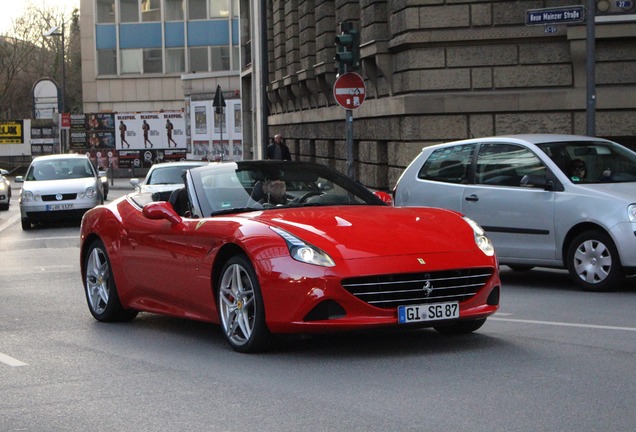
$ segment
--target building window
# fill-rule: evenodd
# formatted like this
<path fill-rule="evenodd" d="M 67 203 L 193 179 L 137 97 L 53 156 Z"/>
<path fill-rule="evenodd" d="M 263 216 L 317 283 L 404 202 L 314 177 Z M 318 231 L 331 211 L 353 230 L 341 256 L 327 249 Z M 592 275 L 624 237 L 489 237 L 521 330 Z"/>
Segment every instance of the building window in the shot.
<path fill-rule="evenodd" d="M 190 72 L 195 72 L 199 71 L 202 72 L 206 72 L 209 70 L 208 61 L 208 47 L 189 47 L 190 65 Z"/>
<path fill-rule="evenodd" d="M 210 18 L 225 18 L 229 17 L 230 13 L 229 8 L 229 0 L 210 0 Z"/>
<path fill-rule="evenodd" d="M 120 0 L 120 22 L 124 23 L 129 22 L 139 22 L 139 4 L 138 0 Z"/>
<path fill-rule="evenodd" d="M 161 22 L 161 0 L 142 0 L 142 9 L 141 7 L 142 15 L 142 22 Z"/>
<path fill-rule="evenodd" d="M 181 73 L 185 72 L 185 50 L 182 48 L 177 48 L 175 49 L 166 49 L 166 73 L 171 74 L 177 73 Z"/>
<path fill-rule="evenodd" d="M 117 73 L 116 50 L 112 49 L 105 49 L 103 50 L 97 50 L 98 75 L 116 75 Z"/>
<path fill-rule="evenodd" d="M 184 0 L 165 0 L 165 21 L 184 21 Z"/>
<path fill-rule="evenodd" d="M 207 19 L 206 0 L 189 0 L 189 6 L 188 17 L 190 20 Z"/>
<path fill-rule="evenodd" d="M 230 70 L 230 60 L 229 47 L 225 46 L 215 47 L 211 47 L 211 55 L 212 71 L 225 71 Z"/>
<path fill-rule="evenodd" d="M 120 62 L 121 72 L 123 74 L 140 74 L 142 71 L 142 50 L 138 49 L 126 49 L 124 50 L 120 50 L 120 54 L 121 58 Z"/>
<path fill-rule="evenodd" d="M 143 69 L 142 73 L 162 73 L 163 69 L 162 60 L 162 49 L 143 49 Z"/>
<path fill-rule="evenodd" d="M 96 21 L 98 24 L 115 23 L 115 0 L 97 0 Z"/>
<path fill-rule="evenodd" d="M 232 70 L 239 70 L 240 68 L 240 56 L 239 58 L 240 47 L 236 45 L 232 47 Z"/>

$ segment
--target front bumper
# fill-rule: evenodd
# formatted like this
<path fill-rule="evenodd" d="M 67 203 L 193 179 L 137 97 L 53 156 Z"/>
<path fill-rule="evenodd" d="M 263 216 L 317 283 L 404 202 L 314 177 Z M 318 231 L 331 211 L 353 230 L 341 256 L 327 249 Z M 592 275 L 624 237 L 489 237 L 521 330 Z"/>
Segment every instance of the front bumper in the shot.
<path fill-rule="evenodd" d="M 405 257 L 359 260 L 354 266 L 338 265 L 332 269 L 327 269 L 311 266 L 297 272 L 280 273 L 278 277 L 260 280 L 266 311 L 266 322 L 271 331 L 277 333 L 314 333 L 352 330 L 370 328 L 398 326 L 397 307 L 395 303 L 387 307 L 371 303 L 351 293 L 343 287 L 343 281 L 349 278 L 355 278 L 369 273 L 374 269 L 381 269 L 384 275 L 400 275 L 421 273 L 422 269 L 415 266 L 404 266 Z M 461 258 L 450 268 L 455 269 L 459 266 L 488 269 L 490 274 L 473 293 L 459 301 L 460 313 L 460 320 L 469 320 L 485 318 L 493 314 L 498 310 L 501 285 L 495 259 L 491 257 L 478 261 L 465 257 L 463 264 Z M 273 269 L 299 267 L 297 262 L 288 262 L 284 257 L 272 261 Z M 442 320 L 407 325 L 421 327 L 431 327 L 443 324 Z M 442 302 L 445 300 L 432 298 L 430 302 Z M 434 273 L 436 265 L 426 268 Z M 443 270 L 444 263 L 440 262 L 438 270 Z M 433 265 L 433 259 L 426 259 Z"/>

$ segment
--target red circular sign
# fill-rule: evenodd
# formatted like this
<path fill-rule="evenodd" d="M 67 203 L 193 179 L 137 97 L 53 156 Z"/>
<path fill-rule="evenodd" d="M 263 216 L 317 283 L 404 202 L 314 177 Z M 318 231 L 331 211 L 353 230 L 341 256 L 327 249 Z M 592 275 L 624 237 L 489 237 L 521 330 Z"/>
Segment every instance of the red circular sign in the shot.
<path fill-rule="evenodd" d="M 353 72 L 349 72 L 339 76 L 336 80 L 333 91 L 335 99 L 340 106 L 347 109 L 354 109 L 359 107 L 363 103 L 366 93 L 366 89 L 363 78 L 358 74 Z"/>

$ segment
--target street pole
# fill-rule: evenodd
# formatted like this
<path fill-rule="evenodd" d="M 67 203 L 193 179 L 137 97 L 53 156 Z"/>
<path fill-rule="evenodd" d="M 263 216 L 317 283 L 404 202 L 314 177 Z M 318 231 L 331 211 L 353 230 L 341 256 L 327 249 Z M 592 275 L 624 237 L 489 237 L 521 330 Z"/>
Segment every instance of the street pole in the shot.
<path fill-rule="evenodd" d="M 595 16 L 596 0 L 588 0 L 587 4 L 586 23 L 586 76 L 587 80 L 586 105 L 586 134 L 589 136 L 596 136 L 595 125 L 596 97 L 595 90 Z"/>
<path fill-rule="evenodd" d="M 65 99 L 66 91 L 66 85 L 65 62 L 65 28 L 64 21 L 62 21 L 61 39 L 62 61 L 62 100 L 62 113 L 66 112 L 66 97 Z"/>
<path fill-rule="evenodd" d="M 346 109 L 346 138 L 347 160 L 347 174 L 351 179 L 355 180 L 354 152 L 353 149 L 353 111 L 350 109 Z"/>

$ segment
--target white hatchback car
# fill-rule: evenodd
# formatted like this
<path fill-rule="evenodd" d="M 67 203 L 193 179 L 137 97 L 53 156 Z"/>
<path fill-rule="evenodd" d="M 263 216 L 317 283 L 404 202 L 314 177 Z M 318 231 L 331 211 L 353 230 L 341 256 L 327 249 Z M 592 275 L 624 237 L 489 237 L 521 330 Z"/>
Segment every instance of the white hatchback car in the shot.
<path fill-rule="evenodd" d="M 15 183 L 23 183 L 19 199 L 22 227 L 25 231 L 31 229 L 33 223 L 50 221 L 79 220 L 87 210 L 103 203 L 103 194 L 101 181 L 96 170 L 86 155 L 66 154 L 42 156 L 34 158 L 27 171 L 26 176 L 19 176 L 15 178 Z"/>
<path fill-rule="evenodd" d="M 142 182 L 137 178 L 130 179 L 130 184 L 134 187 L 137 192 L 148 192 L 161 194 L 167 200 L 171 192 L 184 186 L 184 181 L 182 175 L 186 170 L 209 164 L 204 161 L 179 161 L 177 162 L 169 162 L 159 163 L 152 165 Z"/>
<path fill-rule="evenodd" d="M 457 210 L 480 224 L 493 242 L 500 262 L 516 270 L 528 270 L 535 266 L 567 268 L 573 280 L 584 289 L 602 291 L 613 289 L 622 283 L 624 276 L 636 276 L 636 152 L 609 140 L 582 136 L 542 134 L 490 137 L 465 140 L 425 147 L 401 176 L 393 192 L 396 206 L 433 206 Z"/>

